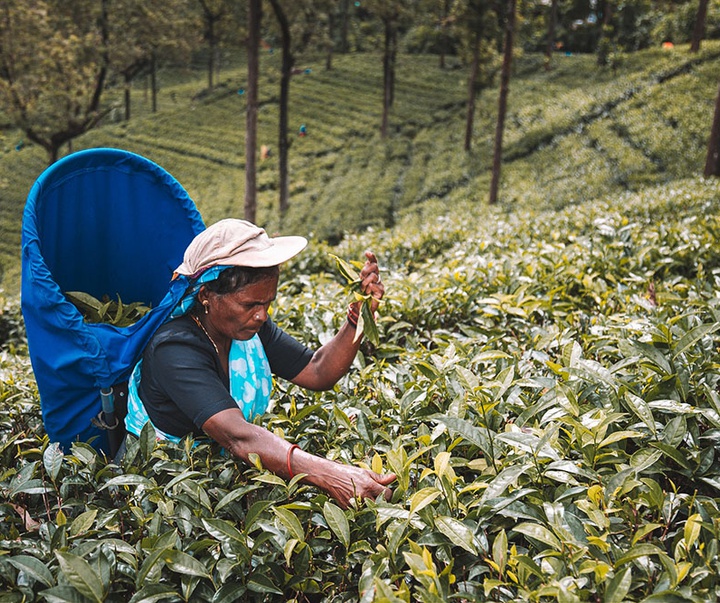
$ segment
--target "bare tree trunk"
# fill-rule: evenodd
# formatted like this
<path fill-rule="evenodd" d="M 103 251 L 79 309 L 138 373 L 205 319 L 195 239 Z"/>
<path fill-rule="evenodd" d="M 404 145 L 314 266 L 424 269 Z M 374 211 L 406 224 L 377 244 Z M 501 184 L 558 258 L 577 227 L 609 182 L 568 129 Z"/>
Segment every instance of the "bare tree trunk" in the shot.
<path fill-rule="evenodd" d="M 210 27 L 211 33 L 210 46 L 208 54 L 208 89 L 213 90 L 214 82 L 215 60 L 216 52 L 213 29 L 214 29 L 214 25 L 211 24 Z"/>
<path fill-rule="evenodd" d="M 262 17 L 262 0 L 249 0 L 247 51 L 248 71 L 247 90 L 246 129 L 244 218 L 252 223 L 256 222 L 257 199 L 256 168 L 258 93 L 259 57 L 260 29 Z"/>
<path fill-rule="evenodd" d="M 704 36 L 708 3 L 708 0 L 699 0 L 699 4 L 691 44 L 690 51 L 695 53 L 699 52 L 702 40 Z"/>
<path fill-rule="evenodd" d="M 612 0 L 604 0 L 603 5 L 603 18 L 600 27 L 600 35 L 598 43 L 597 58 L 597 64 L 600 66 L 605 66 L 609 63 L 610 57 L 612 19 L 613 6 Z"/>
<path fill-rule="evenodd" d="M 444 69 L 446 64 L 445 60 L 446 56 L 448 40 L 448 21 L 450 10 L 451 0 L 444 0 L 442 6 L 441 23 L 440 21 L 441 31 L 441 45 L 439 61 L 439 68 Z"/>
<path fill-rule="evenodd" d="M 349 52 L 349 43 L 348 39 L 349 29 L 349 0 L 341 0 L 340 4 L 341 14 L 341 34 L 340 39 L 339 52 L 344 53 Z"/>
<path fill-rule="evenodd" d="M 394 64 L 396 53 L 394 48 L 396 37 L 394 20 L 390 17 L 384 18 L 385 30 L 385 41 L 383 59 L 383 109 L 381 129 L 381 137 L 386 138 L 388 129 L 390 109 L 393 103 L 394 95 Z"/>
<path fill-rule="evenodd" d="M 129 74 L 126 73 L 124 76 L 124 99 L 125 117 L 125 121 L 130 121 L 131 115 L 131 90 L 132 80 Z"/>
<path fill-rule="evenodd" d="M 709 140 L 705 166 L 703 175 L 707 178 L 714 176 L 720 176 L 720 86 L 719 84 L 716 97 L 713 121 Z"/>
<path fill-rule="evenodd" d="M 508 0 L 508 11 L 505 36 L 504 55 L 501 77 L 498 116 L 494 148 L 492 175 L 489 204 L 497 204 L 500 175 L 501 171 L 502 143 L 509 90 L 509 83 L 511 72 L 515 23 L 516 0 Z"/>
<path fill-rule="evenodd" d="M 280 220 L 281 224 L 289 206 L 289 180 L 288 157 L 289 153 L 288 130 L 288 106 L 290 82 L 294 60 L 291 50 L 291 37 L 289 23 L 279 0 L 269 0 L 277 18 L 282 34 L 282 56 L 281 79 L 279 107 L 279 143 L 278 155 L 280 184 L 279 207 Z"/>
<path fill-rule="evenodd" d="M 558 0 L 552 0 L 548 18 L 548 36 L 545 55 L 546 57 L 545 70 L 549 71 L 552 67 L 551 62 L 555 44 L 555 33 L 557 20 Z"/>
<path fill-rule="evenodd" d="M 152 113 L 157 113 L 157 59 L 155 50 L 153 50 L 151 57 L 151 89 L 152 109 Z"/>
<path fill-rule="evenodd" d="M 326 63 L 325 67 L 327 71 L 332 70 L 332 63 L 334 48 L 335 21 L 335 17 L 331 8 L 328 14 L 328 41 L 326 59 Z"/>
<path fill-rule="evenodd" d="M 468 84 L 468 100 L 466 122 L 465 144 L 464 147 L 465 151 L 470 151 L 472 142 L 472 136 L 474 125 L 474 118 L 476 103 L 476 84 L 479 72 L 480 38 L 480 33 L 476 30 L 473 48 L 473 57 Z"/>

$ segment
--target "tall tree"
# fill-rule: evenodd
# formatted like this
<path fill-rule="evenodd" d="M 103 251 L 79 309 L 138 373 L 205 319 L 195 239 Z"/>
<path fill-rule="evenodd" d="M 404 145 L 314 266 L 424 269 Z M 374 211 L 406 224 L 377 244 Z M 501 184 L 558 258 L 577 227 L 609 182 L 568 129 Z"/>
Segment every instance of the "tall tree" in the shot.
<path fill-rule="evenodd" d="M 349 53 L 349 25 L 350 19 L 349 10 L 350 0 L 339 0 L 340 14 L 340 32 L 338 48 L 340 53 Z"/>
<path fill-rule="evenodd" d="M 470 69 L 468 79 L 468 96 L 466 112 L 465 142 L 464 147 L 467 152 L 471 149 L 476 109 L 476 100 L 486 86 L 490 85 L 494 78 L 498 65 L 496 58 L 496 48 L 502 38 L 501 32 L 498 27 L 498 16 L 492 3 L 482 0 L 460 0 L 455 3 L 451 17 L 460 36 L 462 53 L 466 61 L 470 63 Z"/>
<path fill-rule="evenodd" d="M 262 0 L 248 0 L 247 66 L 248 72 L 247 83 L 246 106 L 245 181 L 244 218 L 252 223 L 256 222 L 257 202 L 257 185 L 256 181 L 257 161 L 256 153 L 257 149 L 258 82 L 259 78 L 259 56 L 260 36 L 262 17 Z"/>
<path fill-rule="evenodd" d="M 281 222 L 289 207 L 289 117 L 288 119 L 290 86 L 297 55 L 316 42 L 320 49 L 327 45 L 327 35 L 328 13 L 334 8 L 331 0 L 295 0 L 291 2 L 276 0 L 269 0 L 276 17 L 282 43 L 281 78 L 280 83 L 278 156 L 279 168 L 279 213 Z"/>
<path fill-rule="evenodd" d="M 450 15 L 452 4 L 452 0 L 440 0 L 440 14 L 439 19 L 441 35 L 440 40 L 439 67 L 444 70 L 446 63 L 446 55 L 450 42 L 450 37 L 448 32 L 450 27 Z"/>
<path fill-rule="evenodd" d="M 708 0 L 699 0 L 698 8 L 691 42 L 690 51 L 694 53 L 699 52 L 702 40 L 704 36 L 706 24 L 706 19 L 708 4 Z"/>
<path fill-rule="evenodd" d="M 610 58 L 611 47 L 613 43 L 614 33 L 613 20 L 613 0 L 603 0 L 601 12 L 602 18 L 600 22 L 600 34 L 597 51 L 597 62 L 599 66 L 604 66 L 608 65 Z"/>
<path fill-rule="evenodd" d="M 226 0 L 197 0 L 201 11 L 204 27 L 204 38 L 208 45 L 208 89 L 212 90 L 214 86 L 214 80 L 215 72 L 219 64 L 219 50 L 222 37 L 222 24 L 226 17 L 230 14 L 229 7 Z"/>
<path fill-rule="evenodd" d="M 109 69 L 107 0 L 77 0 L 73 2 L 62 0 L 0 0 L 0 108 L 24 133 L 27 139 L 39 145 L 47 152 L 49 163 L 57 161 L 61 146 L 95 127 L 103 115 L 100 103 Z"/>
<path fill-rule="evenodd" d="M 714 116 L 708 144 L 704 174 L 706 178 L 716 176 L 720 176 L 720 86 L 719 84 L 715 102 Z"/>
<path fill-rule="evenodd" d="M 286 214 L 289 204 L 289 179 L 288 158 L 289 152 L 288 129 L 288 109 L 290 81 L 295 60 L 292 50 L 292 41 L 288 19 L 279 0 L 269 0 L 275 14 L 281 31 L 282 47 L 281 78 L 280 90 L 278 159 L 279 163 L 279 188 L 280 192 L 279 201 L 279 213 L 281 222 Z"/>
<path fill-rule="evenodd" d="M 502 144 L 504 129 L 512 61 L 516 15 L 516 0 L 508 0 L 503 62 L 501 77 L 498 114 L 494 148 L 492 174 L 489 203 L 493 204 L 497 203 L 500 176 L 501 172 Z"/>
<path fill-rule="evenodd" d="M 390 110 L 394 101 L 395 72 L 398 41 L 398 30 L 403 19 L 408 18 L 407 0 L 369 0 L 366 4 L 369 10 L 381 21 L 383 28 L 383 108 L 381 126 L 381 137 L 386 138 L 388 130 Z"/>
<path fill-rule="evenodd" d="M 112 11 L 109 18 L 109 44 L 110 62 L 114 71 L 122 75 L 125 85 L 124 95 L 125 119 L 129 121 L 131 114 L 131 88 L 136 77 L 142 74 L 150 74 L 152 78 L 153 107 L 156 106 L 155 68 L 158 57 L 180 61 L 188 61 L 193 40 L 191 23 L 185 10 L 186 0 L 166 0 L 161 3 L 149 3 L 144 0 L 114 0 L 111 5 Z"/>
<path fill-rule="evenodd" d="M 549 71 L 552 67 L 552 58 L 555 48 L 555 35 L 557 23 L 558 4 L 558 0 L 551 0 L 547 18 L 548 23 L 547 32 L 547 38 L 545 54 L 545 69 Z"/>

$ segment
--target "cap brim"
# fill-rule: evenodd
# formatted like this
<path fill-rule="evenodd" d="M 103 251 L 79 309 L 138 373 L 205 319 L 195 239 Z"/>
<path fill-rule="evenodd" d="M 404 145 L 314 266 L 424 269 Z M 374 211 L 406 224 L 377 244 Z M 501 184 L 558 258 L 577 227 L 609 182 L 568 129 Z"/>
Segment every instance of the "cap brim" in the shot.
<path fill-rule="evenodd" d="M 221 263 L 226 265 L 230 265 L 261 268 L 273 266 L 281 264 L 289 260 L 298 254 L 307 246 L 308 242 L 306 238 L 299 236 L 278 236 L 270 239 L 271 244 L 267 248 L 256 250 L 246 250 L 228 258 Z"/>

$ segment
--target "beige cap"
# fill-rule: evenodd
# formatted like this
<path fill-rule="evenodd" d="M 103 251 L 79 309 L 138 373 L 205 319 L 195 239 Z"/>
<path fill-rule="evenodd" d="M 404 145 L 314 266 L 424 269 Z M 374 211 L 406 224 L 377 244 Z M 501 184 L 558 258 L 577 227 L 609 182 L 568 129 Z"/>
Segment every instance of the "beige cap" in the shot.
<path fill-rule="evenodd" d="M 184 254 L 183 263 L 174 271 L 180 275 L 193 276 L 210 267 L 222 265 L 254 267 L 268 267 L 278 265 L 292 258 L 306 247 L 308 240 L 300 236 L 291 236 L 269 237 L 264 229 L 244 220 L 236 219 L 224 219 L 212 225 L 196 236 L 188 246 Z"/>

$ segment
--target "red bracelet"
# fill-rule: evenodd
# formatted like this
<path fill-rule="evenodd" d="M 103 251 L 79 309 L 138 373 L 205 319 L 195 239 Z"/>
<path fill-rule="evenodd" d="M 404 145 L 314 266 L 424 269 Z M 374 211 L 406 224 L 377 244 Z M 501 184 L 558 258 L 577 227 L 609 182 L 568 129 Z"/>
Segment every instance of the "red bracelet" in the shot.
<path fill-rule="evenodd" d="M 292 479 L 295 475 L 292 470 L 291 461 L 292 452 L 297 449 L 301 447 L 297 444 L 292 444 L 287 452 L 287 468 L 289 476 Z"/>
<path fill-rule="evenodd" d="M 359 309 L 351 304 L 348 308 L 347 321 L 355 328 L 357 327 L 359 315 Z"/>

